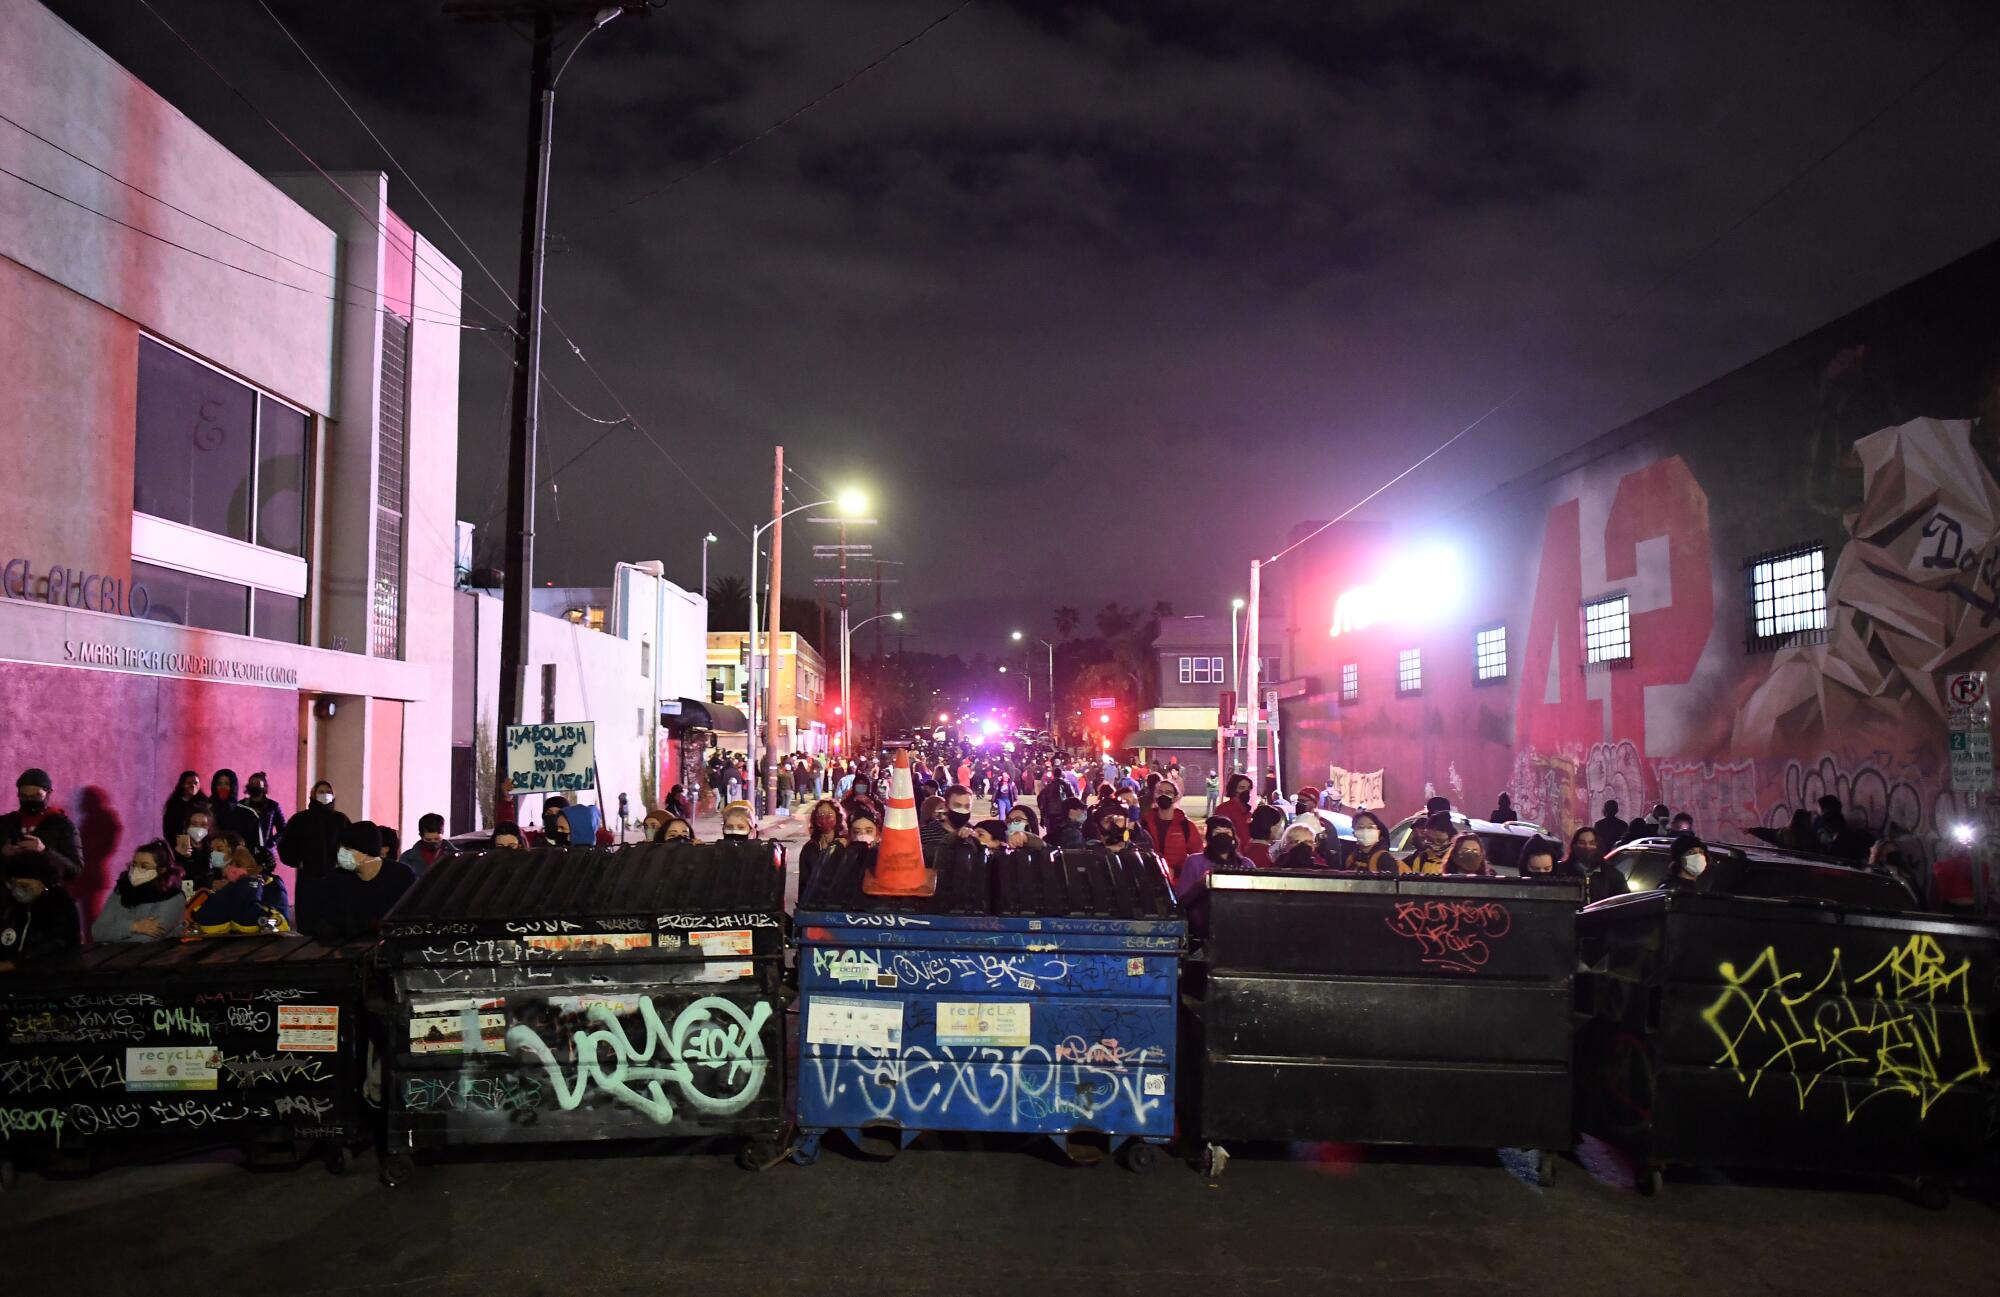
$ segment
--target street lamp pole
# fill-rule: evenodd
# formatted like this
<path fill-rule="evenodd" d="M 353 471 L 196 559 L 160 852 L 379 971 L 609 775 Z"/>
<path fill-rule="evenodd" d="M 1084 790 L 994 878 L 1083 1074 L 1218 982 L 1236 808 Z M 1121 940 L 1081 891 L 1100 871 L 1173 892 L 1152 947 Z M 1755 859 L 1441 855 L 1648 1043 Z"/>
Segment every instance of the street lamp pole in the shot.
<path fill-rule="evenodd" d="M 806 510 L 832 505 L 840 507 L 843 512 L 858 515 L 866 505 L 857 492 L 847 492 L 841 496 L 810 502 L 775 514 L 771 521 L 756 525 L 751 532 L 749 599 L 748 680 L 746 684 L 748 731 L 746 749 L 752 790 L 761 785 L 757 755 L 758 583 L 759 540 L 765 532 L 781 526 L 783 520 Z M 775 720 L 775 668 L 768 666 L 773 682 L 769 703 Z M 774 801 L 775 765 L 772 774 L 773 790 L 767 797 L 766 809 L 774 809 L 768 802 Z M 770 657 L 775 664 L 778 647 L 774 638 L 770 645 Z M 771 595 L 774 603 L 781 598 L 781 591 L 774 586 Z M 774 537 L 774 547 L 782 534 L 780 530 Z M 782 571 L 777 566 L 774 553 L 774 571 Z M 757 810 L 752 792 L 753 814 Z"/>
<path fill-rule="evenodd" d="M 701 593 L 706 600 L 709 593 L 708 568 L 708 546 L 717 542 L 719 538 L 712 532 L 708 532 L 703 538 L 701 558 Z"/>
<path fill-rule="evenodd" d="M 1234 598 L 1231 603 L 1231 639 L 1230 690 L 1238 695 L 1238 705 L 1241 706 L 1241 656 L 1238 635 L 1238 618 L 1245 605 L 1243 598 Z M 1227 772 L 1218 771 L 1219 776 Z"/>
<path fill-rule="evenodd" d="M 1047 673 L 1048 677 L 1047 706 L 1048 727 L 1052 743 L 1055 739 L 1055 724 L 1054 709 L 1055 701 L 1053 655 L 1054 647 L 1052 643 L 1039 637 L 1027 637 L 1019 630 L 1011 632 L 1011 637 L 1017 642 L 1029 638 L 1045 647 L 1047 654 Z"/>
<path fill-rule="evenodd" d="M 854 632 L 876 621 L 890 619 L 901 622 L 905 615 L 900 611 L 876 615 L 850 626 L 848 610 L 844 606 L 841 610 L 841 668 L 842 736 L 843 755 L 852 760 L 851 725 L 854 710 L 851 695 L 851 637 Z"/>

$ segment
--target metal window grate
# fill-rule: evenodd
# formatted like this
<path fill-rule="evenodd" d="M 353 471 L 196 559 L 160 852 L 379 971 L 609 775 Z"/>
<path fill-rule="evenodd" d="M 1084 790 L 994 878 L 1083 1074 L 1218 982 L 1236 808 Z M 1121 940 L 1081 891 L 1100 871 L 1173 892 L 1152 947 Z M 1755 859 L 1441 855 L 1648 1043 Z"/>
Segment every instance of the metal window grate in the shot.
<path fill-rule="evenodd" d="M 1407 648 L 1399 651 L 1398 658 L 1397 691 L 1400 696 L 1421 692 L 1422 684 L 1421 650 L 1417 648 Z"/>
<path fill-rule="evenodd" d="M 370 654 L 377 657 L 397 658 L 402 655 L 400 604 L 403 585 L 406 491 L 407 401 L 410 324 L 393 313 L 383 313 L 382 383 L 377 440 L 377 501 L 375 525 L 376 548 L 370 626 Z"/>
<path fill-rule="evenodd" d="M 1355 702 L 1358 698 L 1358 663 L 1348 662 L 1341 666 L 1341 701 L 1346 702 Z"/>
<path fill-rule="evenodd" d="M 1506 632 L 1504 625 L 1475 630 L 1475 682 L 1492 682 L 1506 679 L 1508 672 Z"/>
<path fill-rule="evenodd" d="M 1791 643 L 1810 642 L 1823 636 L 1827 625 L 1825 547 L 1814 545 L 1754 558 L 1748 563 L 1750 604 L 1752 612 L 1749 646 L 1754 650 L 1777 648 Z"/>
<path fill-rule="evenodd" d="M 1629 596 L 1622 594 L 1586 603 L 1583 609 L 1583 622 L 1586 665 L 1629 662 L 1632 655 Z"/>

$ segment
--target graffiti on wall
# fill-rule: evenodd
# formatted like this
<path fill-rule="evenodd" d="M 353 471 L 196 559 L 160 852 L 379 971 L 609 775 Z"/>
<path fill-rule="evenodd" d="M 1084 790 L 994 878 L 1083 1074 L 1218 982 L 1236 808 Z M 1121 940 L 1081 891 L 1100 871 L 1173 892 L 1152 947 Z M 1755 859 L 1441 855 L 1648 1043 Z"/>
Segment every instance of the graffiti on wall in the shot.
<path fill-rule="evenodd" d="M 1917 933 L 1856 975 L 1846 972 L 1840 947 L 1832 948 L 1823 969 L 1786 970 L 1774 947 L 1768 947 L 1743 970 L 1727 960 L 1718 966 L 1725 989 L 1701 1015 L 1721 1044 L 1715 1065 L 1732 1069 L 1751 1095 L 1764 1085 L 1791 1086 L 1802 1113 L 1824 1081 L 1838 1094 L 1847 1122 L 1876 1101 L 1909 1102 L 1920 1120 L 1953 1088 L 1987 1075 L 1992 1069 L 1983 1056 L 1974 1009 L 1970 958 L 1951 963 L 1935 936 Z"/>
<path fill-rule="evenodd" d="M 1653 763 L 1658 797 L 1676 811 L 1689 812 L 1698 828 L 1713 834 L 1719 828 L 1755 824 L 1759 819 L 1756 763 L 1752 760 L 1729 762 L 1682 761 L 1663 759 Z"/>

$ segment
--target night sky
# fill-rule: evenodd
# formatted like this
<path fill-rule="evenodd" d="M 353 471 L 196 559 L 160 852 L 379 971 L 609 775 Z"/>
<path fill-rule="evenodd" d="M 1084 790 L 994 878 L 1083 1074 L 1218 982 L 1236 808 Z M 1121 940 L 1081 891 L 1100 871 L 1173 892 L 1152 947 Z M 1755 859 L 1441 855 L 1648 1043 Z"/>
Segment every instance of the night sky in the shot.
<path fill-rule="evenodd" d="M 1090 612 L 1108 599 L 1218 613 L 1295 522 L 1335 514 L 1518 389 L 1516 400 L 1366 512 L 1386 519 L 1455 504 L 2000 235 L 2000 46 L 1992 4 L 1175 4 L 905 0 L 727 4 L 680 1 L 609 25 L 587 42 L 560 86 L 548 306 L 634 412 L 727 512 L 719 515 L 639 434 L 618 429 L 560 476 L 560 523 L 545 488 L 537 580 L 601 585 L 617 559 L 662 558 L 682 584 L 697 584 L 701 534 L 715 530 L 714 575 L 745 571 L 748 526 L 769 508 L 772 444 L 828 490 L 860 482 L 878 497 L 877 551 L 905 563 L 888 605 L 910 609 L 911 647 L 990 651 L 1064 602 Z M 428 0 L 269 0 L 511 294 L 524 164 L 528 44 L 507 30 L 454 25 Z M 390 169 L 392 205 L 464 268 L 470 294 L 511 321 L 505 300 L 253 0 L 150 0 L 326 169 Z M 304 164 L 133 0 L 52 0 L 52 8 L 255 167 L 296 172 Z M 504 502 L 505 335 L 464 334 L 459 515 L 498 528 Z M 547 398 L 542 465 L 553 468 L 604 431 Z M 545 372 L 583 410 L 615 415 L 614 401 L 553 338 Z M 780 131 L 691 176 L 949 12 L 947 20 Z M 787 545 L 788 590 L 811 593 L 808 538 Z"/>

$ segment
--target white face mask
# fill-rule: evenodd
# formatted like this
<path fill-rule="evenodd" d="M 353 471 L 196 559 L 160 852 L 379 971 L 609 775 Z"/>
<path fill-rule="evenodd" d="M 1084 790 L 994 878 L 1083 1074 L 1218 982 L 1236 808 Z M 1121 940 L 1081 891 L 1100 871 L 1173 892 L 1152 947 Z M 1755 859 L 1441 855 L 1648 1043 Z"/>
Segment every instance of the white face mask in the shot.
<path fill-rule="evenodd" d="M 330 805 L 334 800 L 334 795 L 330 792 L 322 792 L 314 794 L 313 799 L 317 804 L 324 805 Z"/>
<path fill-rule="evenodd" d="M 154 881 L 158 875 L 158 869 L 152 868 L 131 867 L 128 871 L 129 881 L 135 886 L 145 886 Z"/>
<path fill-rule="evenodd" d="M 1380 831 L 1372 826 L 1355 828 L 1354 836 L 1357 843 L 1364 848 L 1372 848 L 1380 840 Z"/>
<path fill-rule="evenodd" d="M 189 838 L 192 842 L 199 843 L 207 837 L 209 830 L 204 826 L 189 825 L 186 831 Z"/>
<path fill-rule="evenodd" d="M 337 849 L 336 862 L 339 868 L 351 871 L 357 870 L 359 865 L 359 858 L 353 850 L 344 846 Z"/>
<path fill-rule="evenodd" d="M 1704 854 L 1692 853 L 1683 858 L 1682 867 L 1686 874 L 1691 877 L 1699 877 L 1705 870 L 1708 862 Z"/>
<path fill-rule="evenodd" d="M 209 865 L 212 871 L 221 871 L 228 864 L 228 855 L 223 850 L 210 851 L 209 858 Z"/>

